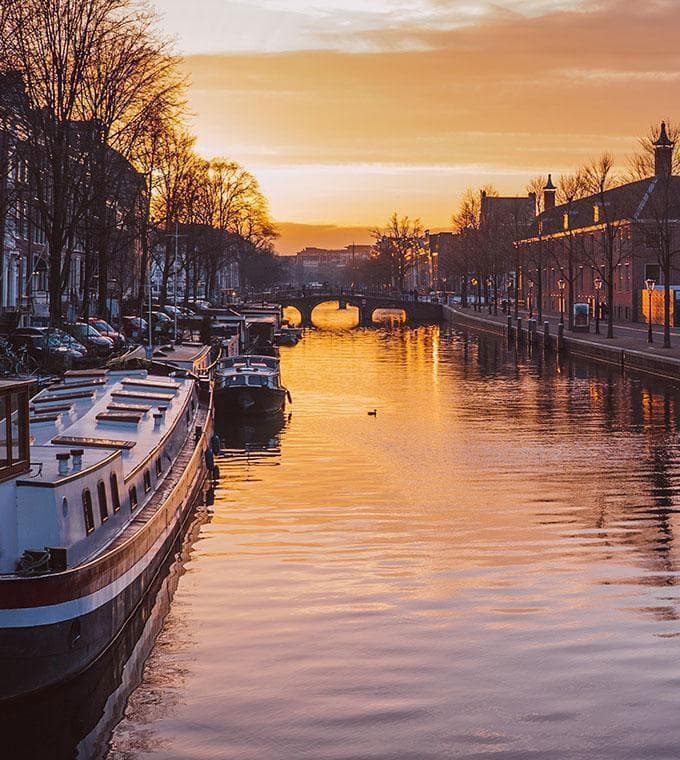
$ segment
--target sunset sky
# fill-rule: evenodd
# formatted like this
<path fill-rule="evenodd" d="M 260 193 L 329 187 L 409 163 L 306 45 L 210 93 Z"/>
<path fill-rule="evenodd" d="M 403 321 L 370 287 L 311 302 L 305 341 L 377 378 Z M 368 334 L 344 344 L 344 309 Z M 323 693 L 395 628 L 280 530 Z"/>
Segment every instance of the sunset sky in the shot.
<path fill-rule="evenodd" d="M 281 252 L 292 252 L 303 245 L 359 243 L 364 228 L 383 223 L 393 211 L 420 217 L 427 228 L 446 227 L 464 187 L 493 183 L 502 193 L 523 194 L 528 178 L 538 173 L 568 171 L 607 148 L 623 163 L 652 122 L 680 118 L 680 19 L 677 0 L 494 0 L 193 0 L 155 0 L 166 32 L 176 37 L 191 79 L 190 102 L 202 155 L 229 155 L 257 175 L 276 219 L 282 224 Z"/>

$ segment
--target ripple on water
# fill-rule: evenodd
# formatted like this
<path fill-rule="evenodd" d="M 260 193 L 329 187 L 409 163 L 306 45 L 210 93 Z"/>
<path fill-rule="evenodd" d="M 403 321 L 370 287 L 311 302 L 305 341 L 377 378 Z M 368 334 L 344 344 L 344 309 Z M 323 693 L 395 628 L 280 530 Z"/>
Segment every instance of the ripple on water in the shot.
<path fill-rule="evenodd" d="M 273 429 L 228 432 L 212 522 L 206 525 L 178 591 L 162 641 L 114 739 L 126 732 L 130 758 L 393 760 L 680 757 L 678 706 L 680 609 L 675 547 L 680 491 L 679 401 L 676 392 L 594 368 L 508 352 L 502 342 L 431 328 L 344 332 L 315 331 L 282 357 L 284 379 L 293 391 L 292 416 Z M 153 695 L 153 709 L 146 711 L 144 695 Z"/>

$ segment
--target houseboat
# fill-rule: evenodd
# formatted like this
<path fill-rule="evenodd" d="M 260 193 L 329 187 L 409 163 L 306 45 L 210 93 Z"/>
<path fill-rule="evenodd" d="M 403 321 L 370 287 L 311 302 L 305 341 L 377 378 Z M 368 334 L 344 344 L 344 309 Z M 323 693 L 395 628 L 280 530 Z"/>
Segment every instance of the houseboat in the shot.
<path fill-rule="evenodd" d="M 211 386 L 179 371 L 173 376 L 155 377 L 142 370 L 75 371 L 31 398 L 29 382 L 0 382 L 0 663 L 0 700 L 11 699 L 58 684 L 83 671 L 105 653 L 139 605 L 176 540 L 202 491 L 212 458 L 208 451 L 213 430 Z"/>
<path fill-rule="evenodd" d="M 233 418 L 269 415 L 281 412 L 285 407 L 286 398 L 291 399 L 289 391 L 281 385 L 279 359 L 275 357 L 255 355 L 242 355 L 234 357 L 226 357 L 220 360 L 215 371 L 215 412 L 220 421 Z"/>

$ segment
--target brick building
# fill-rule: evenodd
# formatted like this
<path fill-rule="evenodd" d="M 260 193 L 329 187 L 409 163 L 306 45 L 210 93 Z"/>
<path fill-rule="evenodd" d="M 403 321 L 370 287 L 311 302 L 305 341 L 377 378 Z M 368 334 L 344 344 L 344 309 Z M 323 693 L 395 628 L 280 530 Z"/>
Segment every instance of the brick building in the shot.
<path fill-rule="evenodd" d="M 680 177 L 671 174 L 673 146 L 662 123 L 659 137 L 655 144 L 655 175 L 559 205 L 555 203 L 556 190 L 550 177 L 544 191 L 544 212 L 535 219 L 526 235 L 517 244 L 527 287 L 531 284 L 535 300 L 540 289 L 544 312 L 560 313 L 561 301 L 566 315 L 571 313 L 572 303 L 589 303 L 593 315 L 596 298 L 596 284 L 600 283 L 599 300 L 603 305 L 603 316 L 612 308 L 615 321 L 644 321 L 642 298 L 646 279 L 653 279 L 658 287 L 665 284 L 660 260 L 664 247 L 677 250 L 680 239 Z M 680 312 L 680 288 L 676 289 L 677 277 L 671 269 L 672 312 Z"/>

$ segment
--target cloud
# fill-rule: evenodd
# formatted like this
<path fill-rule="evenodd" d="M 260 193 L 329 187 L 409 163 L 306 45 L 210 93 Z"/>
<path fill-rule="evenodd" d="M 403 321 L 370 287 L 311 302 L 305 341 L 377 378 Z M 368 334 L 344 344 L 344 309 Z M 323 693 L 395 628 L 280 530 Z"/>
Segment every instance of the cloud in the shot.
<path fill-rule="evenodd" d="M 356 47 L 372 52 L 348 52 L 338 49 L 293 51 L 282 53 L 190 56 L 187 63 L 194 85 L 190 95 L 202 152 L 232 155 L 263 176 L 279 218 L 327 220 L 363 221 L 366 216 L 386 217 L 397 203 L 404 213 L 421 215 L 429 225 L 445 223 L 464 184 L 483 184 L 497 169 L 502 190 L 521 193 L 530 174 L 567 171 L 607 148 L 621 158 L 636 148 L 636 136 L 646 133 L 651 122 L 680 118 L 677 82 L 680 77 L 680 15 L 675 2 L 652 0 L 644 4 L 621 0 L 582 3 L 571 9 L 565 3 L 531 2 L 463 3 L 424 1 L 400 4 L 406 10 L 389 24 L 369 22 L 375 27 L 356 32 Z M 324 35 L 332 49 L 345 34 L 330 18 Z M 415 205 L 418 210 L 409 209 L 409 191 Z"/>

